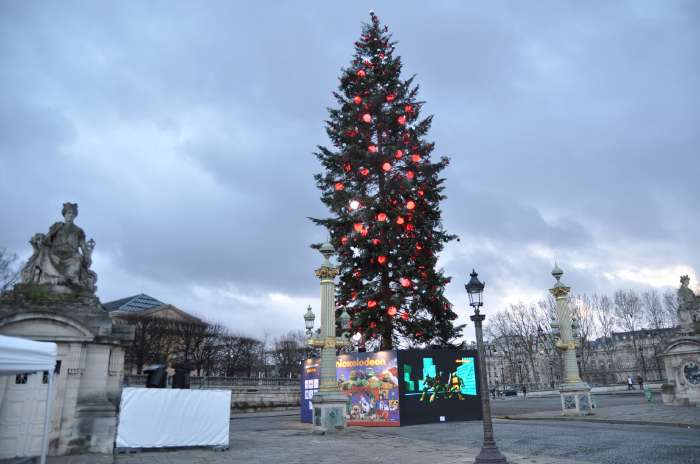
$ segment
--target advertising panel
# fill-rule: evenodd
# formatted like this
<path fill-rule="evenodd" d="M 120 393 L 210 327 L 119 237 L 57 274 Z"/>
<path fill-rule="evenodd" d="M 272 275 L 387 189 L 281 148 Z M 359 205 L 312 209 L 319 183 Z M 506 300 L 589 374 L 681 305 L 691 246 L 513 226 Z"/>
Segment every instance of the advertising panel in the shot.
<path fill-rule="evenodd" d="M 406 350 L 398 352 L 400 387 L 401 425 L 408 425 L 449 421 L 477 420 L 481 419 L 481 408 L 478 384 L 477 352 L 464 350 Z"/>
<path fill-rule="evenodd" d="M 312 358 L 314 359 L 307 359 L 302 366 L 301 377 L 301 397 L 300 401 L 301 415 L 301 422 L 308 423 L 312 423 L 313 417 L 313 408 L 311 400 L 314 394 L 319 389 L 320 375 L 320 359 Z"/>
<path fill-rule="evenodd" d="M 336 363 L 336 373 L 341 391 L 350 398 L 347 414 L 347 425 L 376 426 L 400 426 L 399 403 L 399 386 L 396 351 L 383 351 L 381 352 L 359 352 L 338 356 Z"/>

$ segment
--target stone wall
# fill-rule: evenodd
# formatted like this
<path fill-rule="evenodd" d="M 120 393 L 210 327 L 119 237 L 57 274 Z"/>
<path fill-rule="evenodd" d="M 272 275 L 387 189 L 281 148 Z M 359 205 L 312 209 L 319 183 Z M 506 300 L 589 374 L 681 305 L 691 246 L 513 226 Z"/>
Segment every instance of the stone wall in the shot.
<path fill-rule="evenodd" d="M 227 389 L 232 391 L 231 413 L 238 413 L 295 409 L 300 406 L 300 381 L 296 379 L 262 378 L 237 378 L 215 377 L 207 378 L 191 377 L 191 389 Z M 125 386 L 135 387 L 144 386 L 146 375 L 130 375 L 125 377 Z"/>

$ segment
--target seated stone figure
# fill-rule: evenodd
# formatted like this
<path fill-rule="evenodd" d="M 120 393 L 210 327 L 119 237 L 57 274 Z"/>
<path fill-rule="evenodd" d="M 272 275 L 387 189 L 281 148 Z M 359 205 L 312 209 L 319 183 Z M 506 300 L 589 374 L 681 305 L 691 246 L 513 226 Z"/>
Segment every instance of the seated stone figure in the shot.
<path fill-rule="evenodd" d="M 87 290 L 94 293 L 96 289 L 97 274 L 90 270 L 92 253 L 95 246 L 94 240 L 85 241 L 85 232 L 73 222 L 78 213 L 78 205 L 74 203 L 64 203 L 62 213 L 65 222 L 58 222 L 52 225 L 47 234 L 35 234 L 30 241 L 34 249 L 34 253 L 22 270 L 22 283 L 29 284 L 47 284 L 55 286 L 60 286 L 73 291 Z"/>
<path fill-rule="evenodd" d="M 677 314 L 682 332 L 687 333 L 695 333 L 697 329 L 696 323 L 700 323 L 700 297 L 696 296 L 694 292 L 689 287 L 689 278 L 687 274 L 680 277 L 681 285 L 678 291 L 678 303 Z"/>

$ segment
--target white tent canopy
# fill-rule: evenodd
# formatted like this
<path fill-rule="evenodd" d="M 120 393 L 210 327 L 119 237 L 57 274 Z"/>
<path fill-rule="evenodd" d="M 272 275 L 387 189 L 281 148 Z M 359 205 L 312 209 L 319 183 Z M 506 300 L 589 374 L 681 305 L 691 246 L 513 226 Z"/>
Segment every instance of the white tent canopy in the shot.
<path fill-rule="evenodd" d="M 50 342 L 41 342 L 25 339 L 0 335 L 0 375 L 9 375 L 19 373 L 27 373 L 45 371 L 49 372 L 42 447 L 41 464 L 45 464 L 48 447 L 49 419 L 50 417 L 53 377 L 57 353 L 57 344 Z"/>
<path fill-rule="evenodd" d="M 52 371 L 55 365 L 57 352 L 57 347 L 55 343 L 47 342 L 40 342 L 19 338 L 0 335 L 0 375 L 4 375 L 18 373 L 28 373 L 42 371 Z"/>

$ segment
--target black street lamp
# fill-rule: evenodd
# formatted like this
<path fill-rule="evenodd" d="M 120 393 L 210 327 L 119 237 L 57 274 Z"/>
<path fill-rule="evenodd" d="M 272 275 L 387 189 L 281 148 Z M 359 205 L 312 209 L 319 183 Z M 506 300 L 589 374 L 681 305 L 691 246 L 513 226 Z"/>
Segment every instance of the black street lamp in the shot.
<path fill-rule="evenodd" d="M 480 313 L 480 307 L 483 306 L 482 295 L 485 285 L 485 283 L 480 282 L 477 277 L 479 275 L 473 270 L 470 275 L 471 279 L 465 286 L 469 298 L 470 304 L 474 310 L 474 314 L 469 317 L 474 323 L 477 341 L 477 347 L 479 358 L 478 366 L 480 394 L 481 398 L 484 435 L 484 439 L 481 451 L 475 460 L 475 464 L 508 464 L 506 459 L 500 452 L 496 444 L 493 431 L 490 408 L 490 401 L 488 391 L 488 382 L 485 364 L 482 327 L 482 323 L 486 316 Z"/>

